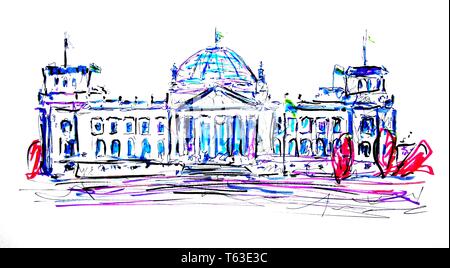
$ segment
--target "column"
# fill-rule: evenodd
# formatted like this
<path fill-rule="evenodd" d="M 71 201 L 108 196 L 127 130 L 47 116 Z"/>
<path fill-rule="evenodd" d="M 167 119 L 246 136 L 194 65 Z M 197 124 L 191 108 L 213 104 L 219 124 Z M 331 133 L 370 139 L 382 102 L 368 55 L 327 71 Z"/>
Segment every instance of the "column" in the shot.
<path fill-rule="evenodd" d="M 186 119 L 184 115 L 180 114 L 179 119 L 178 117 L 178 122 L 175 122 L 178 124 L 176 128 L 177 132 L 176 134 L 177 136 L 177 140 L 179 144 L 179 155 L 182 156 L 186 155 L 187 149 L 185 141 L 186 133 L 187 130 L 185 126 L 185 121 Z"/>
<path fill-rule="evenodd" d="M 256 145 L 256 118 L 254 115 L 251 115 L 247 116 L 247 127 L 246 127 L 248 131 L 247 135 L 248 139 L 247 146 L 247 155 L 249 159 L 254 159 L 256 155 L 255 153 Z"/>
<path fill-rule="evenodd" d="M 193 131 L 194 135 L 194 154 L 197 159 L 201 159 L 200 139 L 201 135 L 201 127 L 200 122 L 201 118 L 196 115 L 195 114 L 193 118 L 194 122 L 194 127 Z"/>
<path fill-rule="evenodd" d="M 210 115 L 212 116 L 208 117 L 209 122 L 210 126 L 210 146 L 209 151 L 210 157 L 215 157 L 215 138 L 216 140 L 215 131 L 215 119 L 214 115 Z"/>

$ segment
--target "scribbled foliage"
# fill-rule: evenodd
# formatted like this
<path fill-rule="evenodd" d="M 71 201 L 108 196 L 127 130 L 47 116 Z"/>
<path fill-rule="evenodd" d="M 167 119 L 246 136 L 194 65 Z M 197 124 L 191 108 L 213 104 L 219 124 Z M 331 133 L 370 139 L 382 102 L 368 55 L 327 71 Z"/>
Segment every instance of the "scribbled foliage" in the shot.
<path fill-rule="evenodd" d="M 396 176 L 400 176 L 404 177 L 418 171 L 421 172 L 425 172 L 432 175 L 434 174 L 432 167 L 424 164 L 424 162 L 432 155 L 432 150 L 428 143 L 424 140 L 420 141 L 417 145 L 400 144 L 396 145 L 396 136 L 389 130 L 381 128 L 374 144 L 374 160 L 379 169 L 380 173 L 374 175 L 378 175 L 384 178 L 389 175 Z"/>
<path fill-rule="evenodd" d="M 432 150 L 429 144 L 425 140 L 421 140 L 410 152 L 405 156 L 403 160 L 399 161 L 400 155 L 397 155 L 397 165 L 392 175 L 396 176 L 400 176 L 404 177 L 418 171 L 421 172 L 425 172 L 429 174 L 434 175 L 434 171 L 432 167 L 428 165 L 424 165 L 424 162 L 432 155 Z"/>
<path fill-rule="evenodd" d="M 42 165 L 41 163 L 42 147 L 39 139 L 33 141 L 29 147 L 27 155 L 28 156 L 27 161 L 29 171 L 26 175 L 27 179 L 31 180 L 35 178 L 40 172 L 41 167 Z"/>
<path fill-rule="evenodd" d="M 385 177 L 392 172 L 394 161 L 396 157 L 396 138 L 394 134 L 390 130 L 386 129 L 380 129 L 380 130 L 375 140 L 374 145 L 374 160 L 376 164 L 380 171 L 380 176 L 384 178 Z"/>
<path fill-rule="evenodd" d="M 332 160 L 332 164 L 334 172 L 334 176 L 338 184 L 341 180 L 345 179 L 351 176 L 351 172 L 354 159 L 354 147 L 352 137 L 349 133 L 345 133 L 340 136 L 339 140 L 335 144 L 333 149 Z"/>

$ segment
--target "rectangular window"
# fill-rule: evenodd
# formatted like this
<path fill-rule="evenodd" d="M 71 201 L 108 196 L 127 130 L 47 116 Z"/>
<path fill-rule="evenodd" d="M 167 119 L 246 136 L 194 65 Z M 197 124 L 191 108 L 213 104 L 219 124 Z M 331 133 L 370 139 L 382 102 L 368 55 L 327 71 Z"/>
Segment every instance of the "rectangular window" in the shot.
<path fill-rule="evenodd" d="M 157 129 L 159 134 L 165 133 L 164 132 L 164 125 L 161 121 L 160 123 L 159 121 Z"/>
<path fill-rule="evenodd" d="M 124 120 L 125 126 L 125 133 L 127 134 L 131 134 L 135 133 L 135 122 L 134 118 L 130 117 L 126 117 Z"/>
<path fill-rule="evenodd" d="M 112 121 L 111 124 L 111 132 L 109 133 L 113 134 L 117 133 L 117 123 L 116 121 Z"/>
<path fill-rule="evenodd" d="M 326 134 L 327 130 L 327 120 L 323 118 L 317 118 L 316 123 L 316 130 L 318 134 Z"/>
<path fill-rule="evenodd" d="M 118 131 L 118 124 L 119 118 L 111 117 L 107 118 L 108 121 L 110 126 L 110 134 L 116 134 Z"/>
<path fill-rule="evenodd" d="M 342 132 L 341 127 L 341 123 L 342 119 L 337 117 L 333 117 L 333 133 L 340 133 Z"/>
<path fill-rule="evenodd" d="M 361 133 L 363 133 L 368 134 L 373 136 L 375 133 L 375 121 L 373 117 L 364 117 L 361 122 L 360 129 Z"/>
<path fill-rule="evenodd" d="M 91 133 L 94 135 L 99 135 L 103 134 L 103 122 L 102 118 L 92 118 L 91 121 Z"/>
<path fill-rule="evenodd" d="M 132 122 L 127 122 L 126 125 L 126 131 L 127 133 L 131 133 L 133 128 Z"/>
<path fill-rule="evenodd" d="M 278 121 L 276 126 L 277 128 L 277 132 L 278 134 L 282 134 L 283 133 L 283 129 L 282 124 L 283 126 L 282 121 L 282 117 L 278 117 Z"/>
<path fill-rule="evenodd" d="M 310 133 L 312 129 L 311 118 L 307 117 L 302 117 L 300 121 L 300 133 L 304 134 L 309 133 Z"/>
<path fill-rule="evenodd" d="M 295 133 L 296 131 L 296 118 L 288 118 L 288 127 L 291 133 Z"/>
<path fill-rule="evenodd" d="M 150 133 L 150 119 L 146 118 L 140 118 L 139 121 L 139 133 L 143 135 L 145 135 Z"/>

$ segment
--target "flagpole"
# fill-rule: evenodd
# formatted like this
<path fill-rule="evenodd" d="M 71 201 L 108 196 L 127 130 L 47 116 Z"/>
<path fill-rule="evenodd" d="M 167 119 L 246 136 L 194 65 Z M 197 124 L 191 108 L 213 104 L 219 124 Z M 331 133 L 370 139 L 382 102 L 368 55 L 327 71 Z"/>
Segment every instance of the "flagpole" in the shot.
<path fill-rule="evenodd" d="M 67 36 L 65 36 L 64 41 L 64 66 L 66 69 L 67 65 L 67 53 L 68 43 Z"/>
<path fill-rule="evenodd" d="M 283 136 L 283 144 L 282 153 L 283 171 L 283 176 L 287 176 L 286 161 L 286 141 L 287 131 L 286 116 L 286 112 L 284 112 L 283 115 L 283 127 L 284 131 Z"/>
<path fill-rule="evenodd" d="M 335 79 L 335 74 L 336 68 L 336 64 L 335 64 L 333 69 L 332 82 L 332 88 L 334 91 Z"/>
<path fill-rule="evenodd" d="M 217 47 L 218 40 L 216 39 L 218 39 L 217 36 L 217 27 L 215 27 L 214 40 L 215 38 L 215 47 Z"/>
<path fill-rule="evenodd" d="M 363 36 L 363 56 L 364 66 L 368 65 L 367 64 L 367 57 L 366 53 L 367 54 L 366 50 L 367 42 L 367 28 L 365 31 L 365 36 Z"/>

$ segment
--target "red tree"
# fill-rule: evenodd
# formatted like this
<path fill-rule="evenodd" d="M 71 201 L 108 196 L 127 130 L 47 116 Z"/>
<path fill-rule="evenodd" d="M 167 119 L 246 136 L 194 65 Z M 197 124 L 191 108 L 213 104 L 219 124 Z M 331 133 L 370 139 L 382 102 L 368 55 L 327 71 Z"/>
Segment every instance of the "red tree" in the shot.
<path fill-rule="evenodd" d="M 394 165 L 394 161 L 396 158 L 397 151 L 396 148 L 396 138 L 394 134 L 390 130 L 386 129 L 380 129 L 380 130 L 375 140 L 374 145 L 374 150 L 373 157 L 374 155 L 374 160 L 380 171 L 380 174 L 375 175 L 381 175 L 383 178 L 390 174 L 393 170 Z"/>
<path fill-rule="evenodd" d="M 28 180 L 30 180 L 34 178 L 39 174 L 41 166 L 41 160 L 42 148 L 41 144 L 39 140 L 34 140 L 29 147 L 27 154 L 27 159 L 28 167 L 30 172 L 25 174 Z"/>
<path fill-rule="evenodd" d="M 354 160 L 354 147 L 351 134 L 345 133 L 340 136 L 339 141 L 334 144 L 333 152 L 331 157 L 334 174 L 337 183 L 340 183 L 342 180 L 351 176 L 351 171 Z"/>

